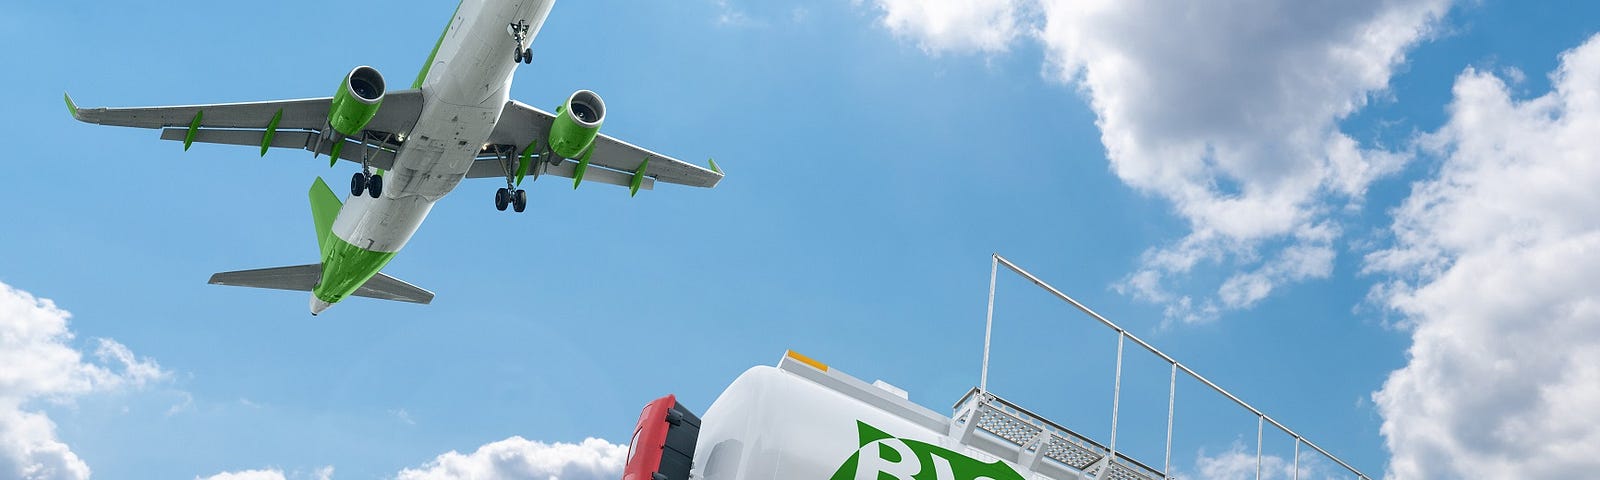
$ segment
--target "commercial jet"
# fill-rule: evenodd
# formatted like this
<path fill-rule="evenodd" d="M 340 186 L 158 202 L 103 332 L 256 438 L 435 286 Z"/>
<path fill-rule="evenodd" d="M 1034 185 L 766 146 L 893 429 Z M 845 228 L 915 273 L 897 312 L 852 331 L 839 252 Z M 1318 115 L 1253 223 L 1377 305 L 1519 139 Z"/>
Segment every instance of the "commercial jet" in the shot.
<path fill-rule="evenodd" d="M 332 97 L 276 101 L 142 108 L 78 108 L 69 95 L 64 98 L 74 119 L 104 125 L 160 129 L 162 139 L 182 142 L 186 151 L 194 142 L 259 147 L 263 157 L 270 148 L 304 149 L 330 157 L 330 167 L 341 159 L 362 165 L 352 178 L 349 198 L 343 204 L 321 177 L 315 180 L 309 194 L 322 261 L 318 264 L 218 273 L 209 280 L 213 284 L 311 292 L 310 311 L 314 316 L 350 296 L 427 304 L 435 294 L 380 272 L 407 243 L 436 202 L 468 178 L 501 178 L 506 184 L 495 192 L 495 208 L 523 212 L 527 206 L 526 192 L 518 187 L 528 177 L 550 175 L 571 178 L 575 189 L 584 180 L 627 187 L 632 195 L 659 182 L 710 188 L 724 177 L 714 160 L 707 169 L 598 133 L 607 115 L 602 97 L 589 90 L 576 91 L 551 113 L 508 98 L 517 64 L 532 63 L 531 45 L 550 12 L 555 0 L 463 0 L 409 90 L 387 91 L 384 77 L 371 66 L 356 67 L 345 76 Z"/>

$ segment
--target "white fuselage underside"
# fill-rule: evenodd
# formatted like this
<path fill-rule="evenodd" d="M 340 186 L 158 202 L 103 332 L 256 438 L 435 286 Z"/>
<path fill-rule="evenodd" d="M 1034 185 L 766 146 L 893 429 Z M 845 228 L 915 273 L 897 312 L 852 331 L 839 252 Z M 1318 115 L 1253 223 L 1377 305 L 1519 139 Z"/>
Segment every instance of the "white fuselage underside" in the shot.
<path fill-rule="evenodd" d="M 465 0 L 451 21 L 422 85 L 424 107 L 412 132 L 403 132 L 405 140 L 384 180 L 382 197 L 351 196 L 337 216 L 332 231 L 337 237 L 360 248 L 378 252 L 397 252 L 408 242 L 436 202 L 462 181 L 492 132 L 510 96 L 510 88 L 517 63 L 513 62 L 515 42 L 508 29 L 511 24 L 525 21 L 529 27 L 527 42 L 531 43 L 550 12 L 555 0 Z"/>

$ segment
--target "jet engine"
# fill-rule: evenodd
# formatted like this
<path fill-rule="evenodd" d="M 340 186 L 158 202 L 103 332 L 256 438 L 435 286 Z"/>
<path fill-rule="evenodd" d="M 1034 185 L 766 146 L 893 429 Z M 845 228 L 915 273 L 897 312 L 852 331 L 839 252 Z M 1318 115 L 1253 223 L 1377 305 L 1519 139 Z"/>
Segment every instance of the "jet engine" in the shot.
<path fill-rule="evenodd" d="M 329 112 L 329 124 L 333 129 L 346 136 L 355 136 L 361 133 L 376 114 L 383 100 L 385 92 L 385 83 L 381 74 L 375 69 L 369 66 L 361 66 L 352 70 L 343 80 L 333 98 Z"/>
<path fill-rule="evenodd" d="M 605 115 L 605 104 L 599 95 L 589 90 L 580 90 L 571 95 L 557 110 L 557 115 L 551 127 L 548 141 L 552 152 L 564 158 L 578 158 L 590 148 L 603 122 Z"/>

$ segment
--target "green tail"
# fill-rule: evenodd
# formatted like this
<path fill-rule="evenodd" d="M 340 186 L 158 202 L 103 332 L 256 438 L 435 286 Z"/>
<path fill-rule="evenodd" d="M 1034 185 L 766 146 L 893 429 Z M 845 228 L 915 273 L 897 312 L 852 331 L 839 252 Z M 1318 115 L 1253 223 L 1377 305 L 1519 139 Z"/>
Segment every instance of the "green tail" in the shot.
<path fill-rule="evenodd" d="M 328 249 L 329 242 L 328 237 L 331 233 L 334 222 L 343 205 L 329 186 L 320 177 L 315 180 L 309 192 L 309 196 L 316 229 L 316 233 L 320 251 L 325 255 Z"/>

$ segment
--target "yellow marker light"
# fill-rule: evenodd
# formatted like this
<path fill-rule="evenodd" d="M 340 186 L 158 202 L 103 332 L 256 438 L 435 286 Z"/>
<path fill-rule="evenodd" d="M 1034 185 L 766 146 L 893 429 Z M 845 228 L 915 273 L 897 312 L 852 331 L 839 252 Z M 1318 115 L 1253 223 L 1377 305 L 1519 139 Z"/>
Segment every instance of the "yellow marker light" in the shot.
<path fill-rule="evenodd" d="M 828 366 L 816 360 L 812 359 L 792 350 L 787 350 L 786 353 L 787 357 L 805 364 L 824 372 L 828 372 Z"/>

